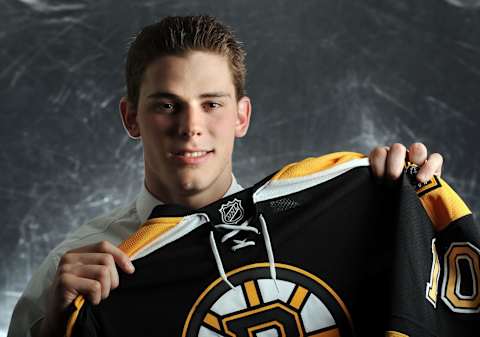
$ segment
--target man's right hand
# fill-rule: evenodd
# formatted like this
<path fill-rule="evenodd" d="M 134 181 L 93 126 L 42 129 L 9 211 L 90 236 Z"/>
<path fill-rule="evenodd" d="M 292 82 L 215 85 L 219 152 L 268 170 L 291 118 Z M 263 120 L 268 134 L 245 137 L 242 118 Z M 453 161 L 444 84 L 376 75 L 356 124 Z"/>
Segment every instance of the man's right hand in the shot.
<path fill-rule="evenodd" d="M 119 286 L 119 278 L 116 266 L 117 266 L 127 273 L 134 273 L 134 268 L 129 257 L 117 247 L 106 241 L 101 241 L 99 243 L 82 247 L 68 251 L 61 257 L 54 280 L 49 290 L 47 310 L 46 315 L 41 324 L 41 336 L 64 336 L 67 317 L 66 309 L 73 302 L 77 296 L 81 294 L 92 303 L 96 305 L 109 296 L 111 290 Z"/>

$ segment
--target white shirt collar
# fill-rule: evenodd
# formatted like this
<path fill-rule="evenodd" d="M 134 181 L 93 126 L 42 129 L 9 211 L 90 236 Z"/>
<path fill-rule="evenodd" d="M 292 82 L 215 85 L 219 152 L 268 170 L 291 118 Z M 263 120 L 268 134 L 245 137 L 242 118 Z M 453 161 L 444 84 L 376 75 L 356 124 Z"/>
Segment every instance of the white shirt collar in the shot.
<path fill-rule="evenodd" d="M 152 211 L 155 206 L 160 205 L 165 203 L 159 200 L 149 192 L 143 183 L 140 191 L 137 197 L 136 204 L 136 209 L 140 219 L 141 224 L 145 223 Z M 224 197 L 235 193 L 243 190 L 243 187 L 237 182 L 236 178 L 232 174 L 232 182 L 229 188 L 225 194 Z"/>

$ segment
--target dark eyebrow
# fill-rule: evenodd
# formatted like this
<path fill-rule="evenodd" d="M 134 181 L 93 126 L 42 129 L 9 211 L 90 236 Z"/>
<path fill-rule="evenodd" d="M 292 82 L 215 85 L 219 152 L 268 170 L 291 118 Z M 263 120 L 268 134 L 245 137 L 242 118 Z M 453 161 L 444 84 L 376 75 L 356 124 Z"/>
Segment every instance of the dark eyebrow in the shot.
<path fill-rule="evenodd" d="M 156 92 L 147 96 L 147 98 L 154 99 L 160 99 L 164 98 L 168 99 L 181 100 L 179 96 L 172 93 L 166 92 Z M 232 98 L 230 94 L 225 92 L 210 92 L 208 93 L 204 93 L 199 96 L 201 98 L 219 98 L 228 97 Z"/>
<path fill-rule="evenodd" d="M 223 92 L 213 92 L 209 93 L 205 93 L 200 95 L 200 98 L 220 98 L 227 97 L 231 98 L 231 95 L 229 93 Z"/>
<path fill-rule="evenodd" d="M 179 96 L 172 93 L 166 92 L 156 92 L 147 96 L 147 98 L 156 99 L 166 98 L 170 99 L 174 99 L 178 100 L 179 98 Z"/>

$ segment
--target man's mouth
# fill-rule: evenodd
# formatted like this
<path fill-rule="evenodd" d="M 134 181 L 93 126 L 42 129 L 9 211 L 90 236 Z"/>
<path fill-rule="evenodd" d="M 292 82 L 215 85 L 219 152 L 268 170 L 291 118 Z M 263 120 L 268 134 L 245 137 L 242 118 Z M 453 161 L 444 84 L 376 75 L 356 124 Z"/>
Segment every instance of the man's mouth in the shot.
<path fill-rule="evenodd" d="M 177 163 L 185 165 L 197 165 L 206 162 L 213 154 L 215 150 L 182 150 L 171 153 L 171 156 Z"/>
<path fill-rule="evenodd" d="M 178 152 L 174 154 L 178 156 L 191 157 L 200 157 L 205 155 L 209 152 L 212 152 L 210 151 L 200 151 L 190 152 L 186 152 L 180 151 L 182 152 Z"/>

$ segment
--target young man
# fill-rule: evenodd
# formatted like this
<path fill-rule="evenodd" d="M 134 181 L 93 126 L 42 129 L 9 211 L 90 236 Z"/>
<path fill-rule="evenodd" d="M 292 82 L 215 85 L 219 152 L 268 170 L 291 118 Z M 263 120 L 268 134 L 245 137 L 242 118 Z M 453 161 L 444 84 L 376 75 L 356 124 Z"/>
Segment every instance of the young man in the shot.
<path fill-rule="evenodd" d="M 132 234 L 145 222 L 155 206 L 163 203 L 176 204 L 197 209 L 242 189 L 232 175 L 232 155 L 235 138 L 245 136 L 249 126 L 252 109 L 250 100 L 245 94 L 245 53 L 228 28 L 210 16 L 193 17 L 169 17 L 156 24 L 144 28 L 131 45 L 126 66 L 127 96 L 121 99 L 120 107 L 123 123 L 130 137 L 142 140 L 144 148 L 145 182 L 136 200 L 130 205 L 98 218 L 82 226 L 55 248 L 35 274 L 15 308 L 8 336 L 62 336 L 65 330 L 67 308 L 78 295 L 82 294 L 94 304 L 101 303 L 119 284 L 118 268 L 127 273 L 134 273 L 134 268 L 127 255 L 116 246 Z M 370 154 L 371 171 L 376 176 L 394 180 L 402 173 L 407 149 L 399 143 L 389 147 L 377 147 Z M 439 154 L 433 154 L 427 159 L 427 151 L 424 145 L 417 143 L 410 146 L 409 160 L 422 166 L 417 176 L 418 180 L 429 180 L 433 174 L 440 174 L 442 159 Z"/>

